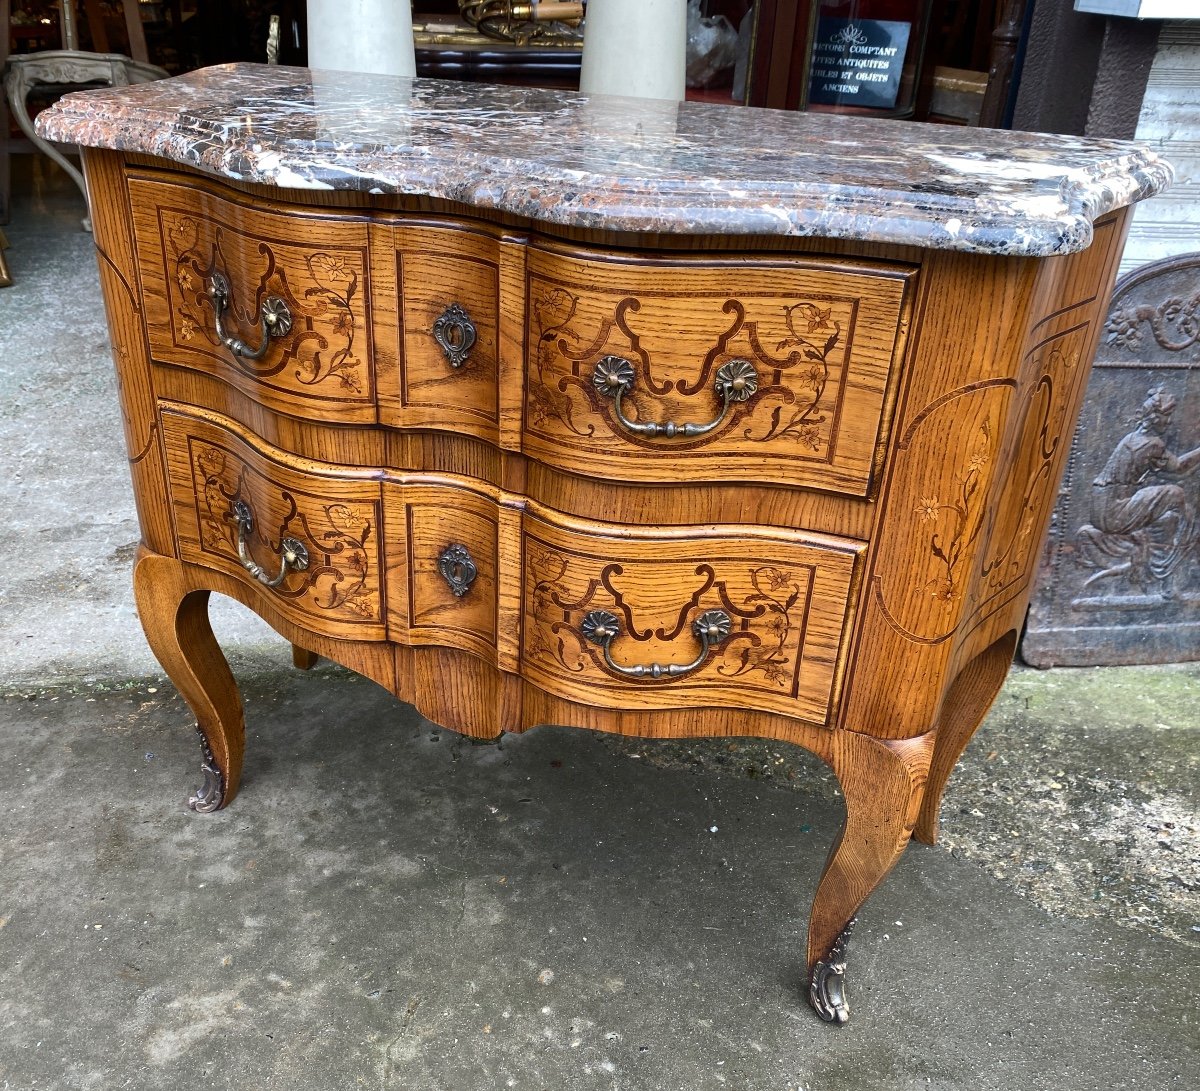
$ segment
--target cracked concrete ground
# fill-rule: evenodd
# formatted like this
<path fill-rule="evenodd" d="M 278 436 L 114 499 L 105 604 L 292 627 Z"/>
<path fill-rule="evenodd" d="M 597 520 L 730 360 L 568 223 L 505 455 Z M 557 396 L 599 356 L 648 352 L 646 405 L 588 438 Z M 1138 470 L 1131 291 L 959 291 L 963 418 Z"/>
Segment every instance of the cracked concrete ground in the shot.
<path fill-rule="evenodd" d="M 136 536 L 90 238 L 78 231 L 79 199 L 57 176 L 23 176 L 9 254 L 17 285 L 0 291 L 0 479 L 8 573 L 0 598 L 0 1089 L 238 1088 L 590 1091 L 809 1091 L 1191 1089 L 1200 1070 L 1200 883 L 1198 666 L 1015 672 L 949 787 L 941 846 L 913 846 L 865 909 L 850 950 L 851 1024 L 840 1031 L 819 1023 L 803 1003 L 801 962 L 808 901 L 841 815 L 834 779 L 798 749 L 757 741 L 650 742 L 549 727 L 484 746 L 439 729 L 371 684 L 327 664 L 298 674 L 282 641 L 237 605 L 219 602 L 214 621 L 245 690 L 249 728 L 244 791 L 226 813 L 197 817 L 181 801 L 198 779 L 198 749 L 189 714 L 144 647 L 131 602 L 128 567 Z"/>

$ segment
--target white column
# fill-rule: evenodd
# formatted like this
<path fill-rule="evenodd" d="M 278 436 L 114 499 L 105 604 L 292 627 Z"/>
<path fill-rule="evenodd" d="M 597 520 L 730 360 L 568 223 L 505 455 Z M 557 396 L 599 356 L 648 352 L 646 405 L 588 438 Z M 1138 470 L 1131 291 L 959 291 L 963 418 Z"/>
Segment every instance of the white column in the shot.
<path fill-rule="evenodd" d="M 309 68 L 362 72 L 411 77 L 416 74 L 410 0 L 307 0 Z"/>
<path fill-rule="evenodd" d="M 685 90 L 686 0 L 589 0 L 586 17 L 580 89 L 590 93 L 613 94 L 682 101 Z"/>

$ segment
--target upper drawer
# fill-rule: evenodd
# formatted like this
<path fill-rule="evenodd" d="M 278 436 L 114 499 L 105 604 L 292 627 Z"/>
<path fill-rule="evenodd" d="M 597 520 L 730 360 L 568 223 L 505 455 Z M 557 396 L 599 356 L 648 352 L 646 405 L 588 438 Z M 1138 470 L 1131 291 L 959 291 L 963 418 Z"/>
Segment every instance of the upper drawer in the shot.
<path fill-rule="evenodd" d="M 306 214 L 293 209 L 275 212 L 196 182 L 180 185 L 135 176 L 130 182 L 149 344 L 155 360 L 205 372 L 235 385 L 260 402 L 286 413 L 342 422 L 373 422 L 376 418 L 374 365 L 370 324 L 370 271 L 367 224 L 360 220 Z M 279 313 L 281 303 L 288 317 L 267 336 L 263 315 Z M 214 302 L 214 280 L 220 278 L 228 289 L 222 306 Z"/>
<path fill-rule="evenodd" d="M 521 243 L 505 239 L 500 230 L 453 220 L 423 222 L 406 220 L 378 225 L 380 250 L 388 249 L 388 276 L 395 275 L 394 304 L 383 305 L 383 284 L 379 282 L 378 351 L 392 354 L 400 361 L 397 384 L 381 383 L 379 398 L 381 422 L 395 426 L 464 432 L 493 443 L 499 442 L 500 408 L 500 359 L 504 343 L 512 345 L 518 362 L 523 300 L 520 281 Z"/>
<path fill-rule="evenodd" d="M 769 257 L 648 259 L 530 248 L 527 275 L 527 364 L 523 448 L 532 456 L 568 471 L 631 482 L 738 481 L 803 485 L 865 496 L 869 489 L 914 277 L 912 268 Z"/>

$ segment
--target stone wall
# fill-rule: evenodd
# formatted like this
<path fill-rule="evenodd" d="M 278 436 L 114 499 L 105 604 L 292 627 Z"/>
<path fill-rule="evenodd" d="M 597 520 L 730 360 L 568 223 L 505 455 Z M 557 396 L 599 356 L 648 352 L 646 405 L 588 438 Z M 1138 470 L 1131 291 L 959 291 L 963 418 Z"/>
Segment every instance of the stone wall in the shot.
<path fill-rule="evenodd" d="M 1136 130 L 1137 140 L 1150 144 L 1176 167 L 1176 183 L 1166 194 L 1136 207 L 1129 239 L 1119 270 L 1122 275 L 1145 263 L 1183 253 L 1200 251 L 1200 19 L 1165 23 L 1161 31 Z"/>

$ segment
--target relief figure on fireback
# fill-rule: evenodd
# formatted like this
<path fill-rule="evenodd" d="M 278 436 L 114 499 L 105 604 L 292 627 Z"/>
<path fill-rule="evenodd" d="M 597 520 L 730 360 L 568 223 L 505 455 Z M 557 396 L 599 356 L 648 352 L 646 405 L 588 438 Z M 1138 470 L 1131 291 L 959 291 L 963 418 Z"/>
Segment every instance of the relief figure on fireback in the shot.
<path fill-rule="evenodd" d="M 1141 592 L 1155 593 L 1168 600 L 1196 566 L 1200 536 L 1194 470 L 1200 466 L 1200 447 L 1178 455 L 1169 450 L 1165 436 L 1177 400 L 1162 387 L 1152 388 L 1136 415 L 1137 426 L 1120 440 L 1092 485 L 1091 522 L 1077 530 L 1078 563 L 1095 570 L 1084 586 L 1112 577 L 1123 577 Z"/>

